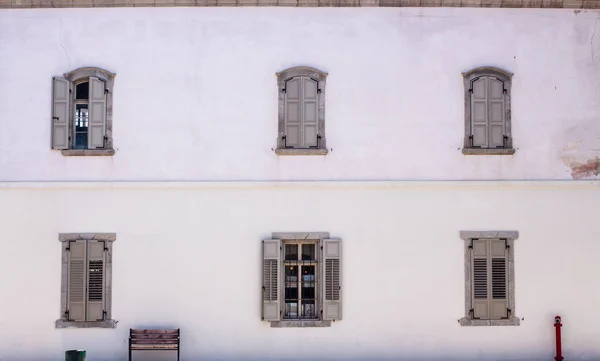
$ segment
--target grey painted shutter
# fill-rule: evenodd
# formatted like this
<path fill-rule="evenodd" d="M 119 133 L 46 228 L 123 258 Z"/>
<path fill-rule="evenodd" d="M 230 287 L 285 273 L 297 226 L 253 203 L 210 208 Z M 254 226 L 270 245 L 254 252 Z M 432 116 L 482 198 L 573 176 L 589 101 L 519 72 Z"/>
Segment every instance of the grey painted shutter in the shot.
<path fill-rule="evenodd" d="M 286 141 L 285 143 L 287 147 L 301 147 L 301 81 L 301 77 L 297 77 L 291 79 L 286 82 L 285 103 L 285 131 Z"/>
<path fill-rule="evenodd" d="M 67 303 L 68 319 L 74 321 L 85 321 L 85 305 L 86 271 L 86 241 L 71 241 L 69 244 L 68 279 L 68 292 Z"/>
<path fill-rule="evenodd" d="M 302 121 L 303 119 L 302 129 L 303 147 L 316 147 L 318 144 L 317 140 L 318 126 L 318 82 L 308 77 L 302 77 L 303 92 L 302 103 Z"/>
<path fill-rule="evenodd" d="M 480 77 L 472 82 L 471 105 L 471 122 L 472 146 L 475 147 L 488 148 L 488 112 L 487 105 L 488 107 L 487 94 L 487 77 Z"/>
<path fill-rule="evenodd" d="M 490 77 L 488 81 L 489 85 L 488 99 L 489 113 L 488 133 L 489 145 L 490 148 L 504 148 L 505 122 L 504 82 L 494 77 Z"/>
<path fill-rule="evenodd" d="M 266 321 L 280 321 L 280 280 L 281 246 L 281 240 L 277 239 L 268 239 L 262 241 L 263 265 L 263 276 L 262 295 L 263 293 L 262 319 Z"/>
<path fill-rule="evenodd" d="M 322 310 L 323 320 L 342 320 L 342 301 L 341 278 L 341 269 L 342 243 L 340 239 L 323 239 L 322 247 L 322 264 L 323 280 L 322 285 L 323 301 Z"/>
<path fill-rule="evenodd" d="M 106 121 L 106 102 L 105 83 L 101 80 L 95 77 L 90 77 L 89 86 L 89 117 L 88 140 L 88 148 L 91 149 L 104 148 L 105 131 Z"/>
<path fill-rule="evenodd" d="M 53 77 L 52 94 L 53 101 L 52 108 L 52 125 L 51 129 L 52 135 L 52 139 L 51 143 L 53 149 L 69 149 L 69 126 L 70 84 L 66 79 L 58 77 Z"/>
<path fill-rule="evenodd" d="M 88 241 L 87 249 L 88 251 L 88 256 L 87 269 L 88 275 L 87 310 L 86 321 L 99 321 L 104 319 L 105 279 L 104 275 L 105 265 L 105 242 L 101 241 Z"/>
<path fill-rule="evenodd" d="M 472 298 L 473 318 L 480 319 L 489 319 L 489 307 L 490 301 L 488 275 L 488 246 L 489 244 L 487 240 L 474 239 L 472 245 Z"/>
<path fill-rule="evenodd" d="M 497 319 L 508 317 L 507 290 L 507 253 L 506 240 L 500 239 L 494 239 L 489 241 L 490 254 L 491 258 L 491 275 L 490 279 L 491 287 L 491 303 L 490 308 L 491 318 Z"/>

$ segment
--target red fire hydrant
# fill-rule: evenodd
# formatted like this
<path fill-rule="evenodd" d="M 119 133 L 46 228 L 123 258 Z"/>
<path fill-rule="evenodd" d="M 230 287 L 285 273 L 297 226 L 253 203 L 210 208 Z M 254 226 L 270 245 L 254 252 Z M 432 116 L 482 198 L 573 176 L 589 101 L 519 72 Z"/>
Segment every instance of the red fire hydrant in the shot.
<path fill-rule="evenodd" d="M 554 324 L 556 335 L 556 355 L 555 360 L 558 361 L 563 361 L 562 351 L 561 334 L 561 329 L 562 325 L 561 318 L 560 316 L 555 316 L 555 320 Z"/>

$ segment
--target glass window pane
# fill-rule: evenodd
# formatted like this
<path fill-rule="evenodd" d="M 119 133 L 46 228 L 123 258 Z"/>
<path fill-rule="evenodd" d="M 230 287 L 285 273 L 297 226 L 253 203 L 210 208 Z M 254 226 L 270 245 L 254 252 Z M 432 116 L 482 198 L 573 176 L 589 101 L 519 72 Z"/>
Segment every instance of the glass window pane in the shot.
<path fill-rule="evenodd" d="M 88 113 L 88 104 L 76 104 L 75 115 L 75 138 L 73 147 L 77 149 L 87 149 L 88 143 L 88 124 L 89 120 Z"/>
<path fill-rule="evenodd" d="M 296 244 L 289 244 L 285 245 L 285 260 L 298 260 L 298 245 Z"/>
<path fill-rule="evenodd" d="M 83 82 L 85 83 L 81 83 L 76 86 L 76 99 L 87 100 L 89 97 L 89 83 L 87 82 Z"/>
<path fill-rule="evenodd" d="M 302 260 L 315 260 L 316 250 L 316 244 L 303 244 L 302 247 Z"/>

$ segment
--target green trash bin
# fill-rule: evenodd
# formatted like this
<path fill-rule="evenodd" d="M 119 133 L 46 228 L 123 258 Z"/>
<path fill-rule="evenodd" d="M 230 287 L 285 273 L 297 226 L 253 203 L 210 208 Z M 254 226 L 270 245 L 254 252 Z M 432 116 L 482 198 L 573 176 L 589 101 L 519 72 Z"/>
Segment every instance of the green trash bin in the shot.
<path fill-rule="evenodd" d="M 65 361 L 85 361 L 86 359 L 86 350 L 69 350 L 65 352 Z"/>

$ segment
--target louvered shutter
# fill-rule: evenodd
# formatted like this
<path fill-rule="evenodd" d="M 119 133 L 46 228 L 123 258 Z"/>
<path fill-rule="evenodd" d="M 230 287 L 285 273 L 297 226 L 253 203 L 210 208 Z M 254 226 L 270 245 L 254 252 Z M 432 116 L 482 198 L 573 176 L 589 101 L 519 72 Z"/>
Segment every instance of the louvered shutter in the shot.
<path fill-rule="evenodd" d="M 323 280 L 322 284 L 323 302 L 322 310 L 323 320 L 342 320 L 342 301 L 341 278 L 341 269 L 342 243 L 340 239 L 323 239 L 322 244 L 322 264 Z"/>
<path fill-rule="evenodd" d="M 87 312 L 86 321 L 100 321 L 104 319 L 105 281 L 105 242 L 101 241 L 88 241 L 87 249 L 88 253 L 88 258 L 87 267 L 88 277 L 87 308 Z"/>
<path fill-rule="evenodd" d="M 297 77 L 286 81 L 285 90 L 285 134 L 286 138 L 285 145 L 288 147 L 301 147 L 301 77 Z"/>
<path fill-rule="evenodd" d="M 489 102 L 489 121 L 488 126 L 489 134 L 488 132 L 489 146 L 491 148 L 503 148 L 505 144 L 504 140 L 505 128 L 505 121 L 504 82 L 494 77 L 490 77 L 488 80 L 489 84 L 489 90 L 488 94 Z"/>
<path fill-rule="evenodd" d="M 318 82 L 308 77 L 302 77 L 302 95 L 303 93 L 302 102 L 302 129 L 303 147 L 316 147 L 318 144 L 317 138 L 318 128 Z"/>
<path fill-rule="evenodd" d="M 52 149 L 69 149 L 69 116 L 70 94 L 70 84 L 66 79 L 58 77 L 53 77 L 52 96 L 53 100 L 52 109 L 52 124 L 51 128 L 52 134 Z"/>
<path fill-rule="evenodd" d="M 491 277 L 489 277 L 491 285 L 491 295 L 490 318 L 497 319 L 508 317 L 507 300 L 507 253 L 506 240 L 502 239 L 491 239 L 489 243 L 491 263 Z"/>
<path fill-rule="evenodd" d="M 106 115 L 106 102 L 105 83 L 101 80 L 95 77 L 90 77 L 89 86 L 89 117 L 88 140 L 88 148 L 93 149 L 104 148 Z"/>
<path fill-rule="evenodd" d="M 71 241 L 69 244 L 69 250 L 68 254 L 69 258 L 68 263 L 68 292 L 67 303 L 68 319 L 72 321 L 85 321 L 85 308 L 86 274 L 86 241 Z"/>
<path fill-rule="evenodd" d="M 489 311 L 490 300 L 488 276 L 488 248 L 489 242 L 486 240 L 474 239 L 472 242 L 472 298 L 473 318 L 478 319 L 488 319 L 490 314 Z"/>
<path fill-rule="evenodd" d="M 471 123 L 472 145 L 474 147 L 488 148 L 488 112 L 487 105 L 488 107 L 487 94 L 487 77 L 481 77 L 472 81 L 471 86 L 472 86 L 471 93 Z"/>
<path fill-rule="evenodd" d="M 280 321 L 280 286 L 281 288 L 280 277 L 281 249 L 281 240 L 277 239 L 262 240 L 263 266 L 263 279 L 262 292 L 263 298 L 262 315 L 262 319 L 266 321 Z"/>

